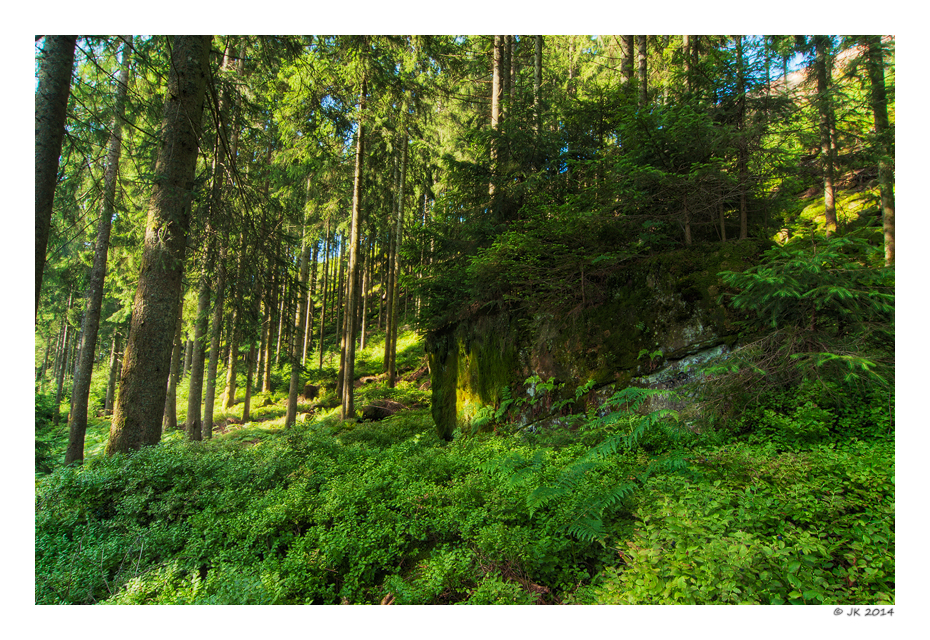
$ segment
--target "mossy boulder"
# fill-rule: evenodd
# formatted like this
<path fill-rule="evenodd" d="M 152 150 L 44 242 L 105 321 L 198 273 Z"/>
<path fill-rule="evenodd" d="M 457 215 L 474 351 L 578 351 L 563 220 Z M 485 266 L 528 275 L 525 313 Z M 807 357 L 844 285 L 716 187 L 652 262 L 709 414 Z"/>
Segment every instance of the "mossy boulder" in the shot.
<path fill-rule="evenodd" d="M 719 300 L 726 287 L 717 274 L 722 271 L 740 271 L 753 264 L 768 242 L 752 240 L 678 250 L 632 261 L 612 271 L 600 284 L 600 297 L 570 314 L 556 309 L 533 309 L 532 296 L 524 297 L 522 307 L 507 309 L 494 314 L 478 313 L 428 334 L 426 344 L 432 380 L 433 417 L 441 437 L 451 439 L 455 428 L 469 422 L 483 406 L 498 407 L 505 387 L 519 391 L 524 380 L 533 375 L 563 383 L 566 394 L 588 381 L 622 387 L 682 359 L 725 345 L 730 346 L 737 340 L 737 316 Z"/>

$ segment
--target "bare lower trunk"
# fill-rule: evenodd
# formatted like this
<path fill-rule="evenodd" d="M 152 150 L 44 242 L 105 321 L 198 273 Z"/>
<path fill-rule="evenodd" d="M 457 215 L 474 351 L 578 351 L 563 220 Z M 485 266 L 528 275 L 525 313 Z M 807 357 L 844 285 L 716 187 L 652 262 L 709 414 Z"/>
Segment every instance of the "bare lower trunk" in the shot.
<path fill-rule="evenodd" d="M 324 352 L 323 341 L 325 321 L 326 320 L 327 296 L 329 285 L 329 266 L 330 262 L 329 257 L 330 250 L 329 221 L 327 218 L 325 235 L 324 268 L 322 298 L 320 314 L 318 357 L 318 368 L 322 370 Z"/>
<path fill-rule="evenodd" d="M 356 320 L 359 298 L 359 262 L 362 183 L 364 164 L 364 123 L 360 120 L 364 116 L 366 84 L 363 79 L 360 100 L 360 118 L 358 126 L 353 191 L 353 198 L 349 244 L 348 289 L 346 299 L 346 332 L 344 341 L 345 357 L 341 417 L 343 420 L 355 417 L 354 400 L 354 383 L 356 335 Z"/>
<path fill-rule="evenodd" d="M 111 348 L 110 362 L 109 367 L 109 375 L 106 395 L 104 409 L 105 414 L 108 415 L 112 413 L 116 380 L 118 372 L 117 369 L 117 364 L 119 360 L 120 346 L 120 336 L 118 332 L 114 332 Z"/>
<path fill-rule="evenodd" d="M 254 361 L 256 352 L 254 343 L 250 343 L 250 348 L 247 356 L 246 371 L 247 369 L 246 385 L 244 401 L 242 421 L 244 423 L 250 420 L 250 404 L 252 392 L 253 370 L 252 364 Z"/>
<path fill-rule="evenodd" d="M 400 266 L 399 249 L 402 238 L 404 206 L 404 189 L 406 178 L 408 144 L 406 134 L 403 141 L 400 174 L 397 216 L 395 230 L 395 243 L 392 290 L 387 293 L 392 297 L 392 304 L 393 312 L 391 316 L 391 323 L 388 329 L 390 346 L 389 353 L 387 384 L 391 388 L 395 386 L 396 368 L 396 351 L 399 309 L 399 292 Z"/>
<path fill-rule="evenodd" d="M 369 239 L 364 256 L 364 264 L 362 269 L 363 279 L 361 287 L 362 305 L 361 309 L 359 349 L 364 350 L 366 345 L 366 341 L 368 302 L 368 291 L 370 288 L 370 279 L 371 261 L 370 257 L 373 245 L 371 238 Z"/>
<path fill-rule="evenodd" d="M 182 359 L 181 353 L 182 349 L 181 331 L 183 322 L 183 296 L 182 294 L 176 325 L 176 331 L 167 388 L 163 422 L 163 432 L 178 429 L 176 390 L 180 378 Z"/>
<path fill-rule="evenodd" d="M 208 283 L 207 268 L 203 270 L 198 299 L 198 303 L 192 352 L 191 374 L 189 383 L 188 402 L 186 421 L 186 429 L 189 439 L 195 441 L 202 441 L 202 419 L 201 408 L 203 397 L 204 369 L 205 359 L 204 345 L 207 339 L 209 314 L 210 310 L 210 292 Z"/>
<path fill-rule="evenodd" d="M 212 435 L 216 384 L 223 319 L 223 309 L 225 290 L 225 250 L 221 247 L 219 253 L 217 275 L 215 287 L 216 292 L 214 302 L 211 329 L 210 355 L 208 364 L 204 397 L 204 412 L 202 434 L 203 439 L 210 439 Z"/>
<path fill-rule="evenodd" d="M 294 327 L 294 333 L 290 342 L 289 356 L 290 360 L 291 374 L 285 424 L 285 429 L 293 426 L 296 420 L 297 398 L 299 392 L 300 368 L 300 356 L 301 334 L 303 327 L 303 314 L 305 307 L 298 304 L 298 312 Z M 300 258 L 299 281 L 299 290 L 305 289 L 308 271 L 308 249 L 306 237 L 307 229 L 304 223 L 303 235 L 304 239 Z"/>
<path fill-rule="evenodd" d="M 87 303 L 84 315 L 72 393 L 69 426 L 69 442 L 65 457 L 65 464 L 83 461 L 83 450 L 88 418 L 88 405 L 94 357 L 100 320 L 112 218 L 115 208 L 115 197 L 117 173 L 121 151 L 121 128 L 129 78 L 129 72 L 131 36 L 125 36 L 122 48 L 122 60 L 104 178 L 103 210 L 99 219 L 93 264 L 90 272 L 87 293 Z"/>
<path fill-rule="evenodd" d="M 173 97 L 165 103 L 162 129 L 162 142 L 154 174 L 156 179 L 150 203 L 141 266 L 119 386 L 119 391 L 107 448 L 108 455 L 138 449 L 144 444 L 156 444 L 161 438 L 161 426 L 176 319 L 179 305 L 194 183 L 194 173 L 197 157 L 211 40 L 211 36 L 175 36 L 166 95 Z"/>

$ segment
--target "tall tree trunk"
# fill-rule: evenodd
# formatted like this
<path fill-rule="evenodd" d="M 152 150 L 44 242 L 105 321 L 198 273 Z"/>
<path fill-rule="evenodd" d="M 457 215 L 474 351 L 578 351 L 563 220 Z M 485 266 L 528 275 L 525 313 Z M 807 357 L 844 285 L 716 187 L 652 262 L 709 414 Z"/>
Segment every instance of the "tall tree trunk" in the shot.
<path fill-rule="evenodd" d="M 738 60 L 737 69 L 737 77 L 738 111 L 737 115 L 738 145 L 737 152 L 740 213 L 740 241 L 748 238 L 748 145 L 748 135 L 746 129 L 746 104 L 745 97 L 746 91 L 744 69 L 743 44 L 741 35 L 736 35 L 736 48 Z"/>
<path fill-rule="evenodd" d="M 249 351 L 247 357 L 246 371 L 247 371 L 245 396 L 244 401 L 242 422 L 245 423 L 250 420 L 250 403 L 252 391 L 253 373 L 253 364 L 255 357 L 255 347 L 254 343 L 250 341 Z"/>
<path fill-rule="evenodd" d="M 496 134 L 498 130 L 501 117 L 501 96 L 503 84 L 502 76 L 504 37 L 495 34 L 493 44 L 491 102 L 490 123 L 492 131 Z M 494 198 L 496 191 L 496 176 L 498 168 L 499 150 L 499 141 L 493 137 L 491 144 L 491 164 L 490 168 L 491 178 L 489 185 L 489 195 Z"/>
<path fill-rule="evenodd" d="M 304 333 L 302 349 L 302 366 L 306 365 L 306 360 L 308 348 L 308 344 L 312 342 L 313 330 L 313 299 L 317 270 L 318 251 L 319 243 L 314 242 L 311 260 L 311 273 L 309 277 L 309 286 L 307 295 L 305 319 L 306 319 L 306 324 L 304 328 Z"/>
<path fill-rule="evenodd" d="M 233 311 L 229 327 L 229 350 L 225 390 L 223 396 L 223 408 L 228 409 L 236 404 L 237 382 L 237 369 L 240 352 L 239 345 L 243 332 L 243 303 L 242 288 L 244 284 L 246 242 L 245 233 L 239 232 L 239 252 L 237 258 L 237 270 L 234 285 L 231 289 L 234 293 Z"/>
<path fill-rule="evenodd" d="M 269 341 L 270 325 L 270 315 L 271 315 L 269 302 L 270 298 L 273 294 L 274 283 L 271 279 L 271 271 L 270 267 L 266 273 L 266 281 L 268 284 L 261 302 L 261 327 L 259 347 L 257 353 L 257 364 L 255 373 L 256 379 L 256 387 L 261 388 L 264 376 L 265 362 L 265 355 Z"/>
<path fill-rule="evenodd" d="M 202 440 L 202 419 L 201 408 L 203 397 L 204 369 L 205 359 L 204 346 L 208 336 L 208 325 L 210 310 L 210 293 L 208 269 L 206 264 L 202 273 L 198 296 L 197 315 L 195 323 L 188 396 L 188 404 L 186 420 L 186 429 L 189 440 L 198 441 Z M 205 264 L 209 262 L 209 258 L 204 257 Z"/>
<path fill-rule="evenodd" d="M 262 392 L 271 392 L 271 383 L 270 379 L 272 343 L 274 337 L 273 328 L 275 324 L 275 312 L 277 308 L 277 300 L 279 285 L 276 264 L 271 266 L 272 272 L 272 279 L 271 286 L 268 293 L 268 317 L 267 338 L 265 348 L 264 368 L 262 372 Z"/>
<path fill-rule="evenodd" d="M 692 89 L 692 80 L 691 57 L 691 43 L 689 35 L 682 35 L 682 57 L 686 88 L 689 93 Z"/>
<path fill-rule="evenodd" d="M 204 398 L 204 413 L 202 427 L 202 439 L 210 439 L 212 435 L 217 374 L 220 357 L 220 345 L 222 333 L 224 300 L 225 294 L 225 273 L 226 255 L 225 248 L 221 245 L 218 258 L 213 313 L 211 327 L 210 353 L 206 379 Z"/>
<path fill-rule="evenodd" d="M 300 356 L 301 332 L 303 328 L 303 315 L 305 306 L 298 303 L 296 321 L 294 325 L 294 332 L 291 339 L 289 352 L 291 372 L 290 382 L 286 413 L 285 428 L 293 427 L 296 419 L 297 397 L 299 392 L 300 366 Z M 307 239 L 307 226 L 305 217 L 302 234 L 303 238 L 300 259 L 298 291 L 305 290 L 308 273 L 308 255 L 309 249 Z"/>
<path fill-rule="evenodd" d="M 186 334 L 184 338 L 184 357 L 180 373 L 180 379 L 182 379 L 189 374 L 192 360 L 193 344 L 188 334 Z"/>
<path fill-rule="evenodd" d="M 837 228 L 834 181 L 835 167 L 835 155 L 831 131 L 833 116 L 832 101 L 830 95 L 830 56 L 831 44 L 828 36 L 814 36 L 815 52 L 815 70 L 817 81 L 817 103 L 819 114 L 819 128 L 821 143 L 821 163 L 824 185 L 825 219 L 826 234 L 828 238 Z"/>
<path fill-rule="evenodd" d="M 512 72 L 513 35 L 506 35 L 504 36 L 500 76 L 501 74 L 501 97 L 505 102 L 502 103 L 501 113 L 505 117 L 510 105 L 511 90 Z"/>
<path fill-rule="evenodd" d="M 883 216 L 883 225 L 885 252 L 885 266 L 893 266 L 895 259 L 895 231 L 894 216 L 895 208 L 894 185 L 894 160 L 893 131 L 890 127 L 887 109 L 887 101 L 884 74 L 884 57 L 880 35 L 866 36 L 868 51 L 868 70 L 871 87 L 870 95 L 879 154 L 878 164 L 879 174 L 879 185 Z"/>
<path fill-rule="evenodd" d="M 344 320 L 343 297 L 345 285 L 345 248 L 346 244 L 344 234 L 340 234 L 339 243 L 338 278 L 337 288 L 334 292 L 333 298 L 335 303 L 333 314 L 335 315 L 336 321 L 334 328 L 334 332 L 335 336 L 344 336 Z M 337 380 L 337 397 L 342 398 L 342 364 L 340 361 L 340 374 Z M 340 343 L 340 356 L 342 352 Z"/>
<path fill-rule="evenodd" d="M 280 289 L 280 302 L 278 312 L 278 326 L 276 342 L 275 357 L 275 365 L 278 366 L 280 359 L 282 337 L 284 326 L 285 309 L 288 289 L 288 285 L 287 278 L 283 278 Z"/>
<path fill-rule="evenodd" d="M 123 36 L 121 67 L 118 83 L 104 178 L 103 210 L 99 219 L 93 264 L 89 276 L 86 307 L 83 319 L 80 343 L 72 393 L 69 430 L 69 442 L 65 457 L 65 464 L 83 461 L 83 450 L 88 418 L 88 404 L 94 356 L 99 328 L 112 218 L 115 210 L 115 197 L 117 174 L 121 150 L 121 131 L 129 78 L 130 62 L 131 36 Z"/>
<path fill-rule="evenodd" d="M 65 372 L 68 367 L 68 356 L 70 348 L 72 333 L 72 329 L 70 325 L 66 324 L 62 351 L 61 356 L 61 363 L 58 370 L 57 376 L 56 407 L 60 407 L 63 392 Z"/>
<path fill-rule="evenodd" d="M 45 42 L 39 64 L 39 76 L 35 99 L 35 216 L 35 315 L 36 319 L 42 283 L 60 155 L 65 131 L 65 121 L 70 90 L 76 40 L 76 36 L 45 36 Z"/>
<path fill-rule="evenodd" d="M 369 232 L 366 249 L 364 253 L 364 263 L 362 268 L 363 278 L 361 289 L 362 302 L 361 315 L 359 349 L 364 350 L 366 346 L 366 338 L 368 305 L 369 293 L 371 278 L 372 265 L 371 254 L 373 250 L 373 238 Z"/>
<path fill-rule="evenodd" d="M 326 228 L 324 232 L 325 240 L 323 278 L 323 285 L 321 301 L 318 348 L 318 369 L 322 370 L 323 363 L 324 347 L 323 340 L 326 317 L 326 302 L 329 285 L 329 269 L 330 259 L 329 257 L 331 249 L 329 227 L 330 223 L 327 217 L 326 224 Z"/>
<path fill-rule="evenodd" d="M 118 372 L 117 369 L 117 364 L 119 360 L 120 346 L 120 335 L 118 331 L 114 331 L 111 348 L 111 352 L 109 364 L 109 372 L 107 388 L 105 399 L 104 412 L 107 416 L 112 413 L 116 380 Z"/>
<path fill-rule="evenodd" d="M 400 180 L 398 196 L 397 216 L 395 230 L 395 244 L 392 285 L 391 289 L 388 293 L 392 299 L 391 306 L 393 311 L 390 315 L 390 323 L 388 329 L 388 340 L 390 347 L 388 353 L 389 357 L 387 365 L 387 384 L 389 388 L 393 388 L 395 384 L 396 368 L 396 353 L 399 307 L 399 290 L 400 268 L 399 248 L 401 243 L 402 237 L 404 206 L 404 188 L 406 180 L 408 140 L 406 134 L 403 139 L 400 172 Z"/>
<path fill-rule="evenodd" d="M 359 262 L 358 257 L 360 245 L 361 207 L 362 184 L 364 165 L 364 145 L 365 139 L 364 114 L 366 99 L 366 83 L 363 77 L 360 99 L 354 178 L 350 234 L 349 242 L 348 289 L 346 299 L 346 332 L 344 341 L 345 359 L 341 413 L 341 418 L 345 420 L 355 416 L 354 401 L 354 384 L 356 333 L 356 319 L 359 297 Z"/>
<path fill-rule="evenodd" d="M 634 66 L 634 35 L 621 35 L 621 55 L 622 59 L 621 66 L 621 71 L 622 81 L 626 87 L 633 88 Z"/>
<path fill-rule="evenodd" d="M 110 431 L 107 454 L 125 452 L 159 442 L 176 316 L 178 309 L 194 185 L 194 172 L 197 158 L 211 41 L 211 36 L 175 36 L 172 49 L 167 94 L 161 131 L 163 137 L 155 172 L 156 179 L 150 203 L 140 272 L 119 386 L 119 393 Z"/>
<path fill-rule="evenodd" d="M 533 89 L 534 119 L 534 129 L 537 135 L 541 127 L 541 97 L 542 71 L 543 59 L 542 61 L 543 35 L 534 35 L 534 80 Z"/>
<path fill-rule="evenodd" d="M 177 386 L 180 379 L 182 360 L 182 345 L 183 305 L 183 292 L 182 290 L 176 321 L 176 326 L 171 359 L 169 367 L 169 378 L 167 386 L 163 417 L 163 433 L 178 428 L 177 413 Z"/>
<path fill-rule="evenodd" d="M 638 71 L 639 93 L 639 104 L 644 107 L 647 103 L 648 99 L 647 66 L 647 57 L 648 51 L 647 40 L 648 36 L 644 35 L 636 36 L 638 53 Z"/>

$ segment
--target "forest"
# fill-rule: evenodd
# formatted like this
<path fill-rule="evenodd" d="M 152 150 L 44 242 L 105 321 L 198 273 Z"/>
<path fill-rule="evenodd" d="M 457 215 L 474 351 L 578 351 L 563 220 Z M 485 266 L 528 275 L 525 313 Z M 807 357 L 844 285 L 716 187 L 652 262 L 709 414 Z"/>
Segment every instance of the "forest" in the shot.
<path fill-rule="evenodd" d="M 35 40 L 35 604 L 632 604 L 868 605 L 876 616 L 893 616 L 895 595 L 895 36 L 623 35 L 43 36 Z"/>

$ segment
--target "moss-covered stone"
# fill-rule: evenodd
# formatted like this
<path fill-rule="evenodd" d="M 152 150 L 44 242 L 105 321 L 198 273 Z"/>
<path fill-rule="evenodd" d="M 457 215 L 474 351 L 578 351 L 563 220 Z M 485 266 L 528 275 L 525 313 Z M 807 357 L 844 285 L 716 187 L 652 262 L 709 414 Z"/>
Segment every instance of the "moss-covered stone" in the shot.
<path fill-rule="evenodd" d="M 601 285 L 601 300 L 566 316 L 547 310 L 530 311 L 532 304 L 493 315 L 476 315 L 430 334 L 427 343 L 432 375 L 433 414 L 440 436 L 449 439 L 456 426 L 469 422 L 482 406 L 498 406 L 504 387 L 520 391 L 522 381 L 532 375 L 562 383 L 561 393 L 569 397 L 578 386 L 592 379 L 599 385 L 626 386 L 637 377 L 649 375 L 670 363 L 721 345 L 732 346 L 736 338 L 736 317 L 717 301 L 726 288 L 717 274 L 721 271 L 740 271 L 753 264 L 757 256 L 771 243 L 766 241 L 745 241 L 714 245 L 704 245 L 644 258 L 615 270 Z"/>

